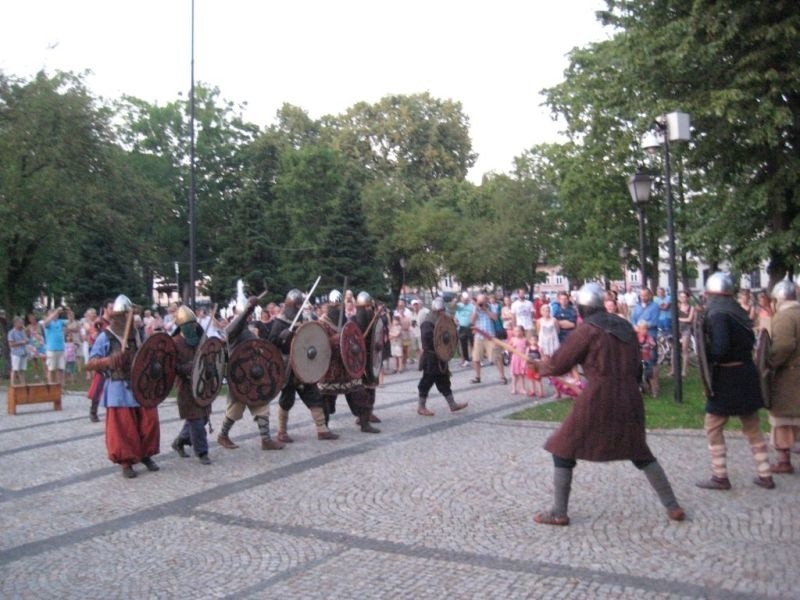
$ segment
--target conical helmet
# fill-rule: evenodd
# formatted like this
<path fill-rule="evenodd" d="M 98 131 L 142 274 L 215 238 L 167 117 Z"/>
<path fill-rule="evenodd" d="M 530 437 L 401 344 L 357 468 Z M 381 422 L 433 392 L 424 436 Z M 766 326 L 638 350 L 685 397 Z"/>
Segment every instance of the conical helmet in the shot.
<path fill-rule="evenodd" d="M 187 306 L 184 305 L 179 307 L 176 313 L 175 321 L 175 325 L 179 327 L 187 323 L 194 322 L 198 322 L 195 313 Z"/>

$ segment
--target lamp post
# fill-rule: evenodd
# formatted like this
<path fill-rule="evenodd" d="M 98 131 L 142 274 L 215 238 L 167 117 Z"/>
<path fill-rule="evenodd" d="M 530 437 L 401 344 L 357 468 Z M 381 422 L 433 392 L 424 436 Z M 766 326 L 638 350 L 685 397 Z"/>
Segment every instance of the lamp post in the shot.
<path fill-rule="evenodd" d="M 645 230 L 645 206 L 649 200 L 653 178 L 649 173 L 643 171 L 639 171 L 629 178 L 628 186 L 631 197 L 638 214 L 639 228 L 639 257 L 641 276 L 641 288 L 647 288 L 647 273 L 646 262 L 647 250 Z"/>
<path fill-rule="evenodd" d="M 677 274 L 674 225 L 674 212 L 671 185 L 671 178 L 669 146 L 670 141 L 688 141 L 690 137 L 689 115 L 681 112 L 672 112 L 657 118 L 652 124 L 650 130 L 642 139 L 642 146 L 648 153 L 657 154 L 661 148 L 664 172 L 666 211 L 667 209 L 667 230 L 669 261 L 669 283 L 672 300 L 670 304 L 672 345 L 672 363 L 674 378 L 674 399 L 676 403 L 682 403 L 681 351 L 677 301 Z"/>

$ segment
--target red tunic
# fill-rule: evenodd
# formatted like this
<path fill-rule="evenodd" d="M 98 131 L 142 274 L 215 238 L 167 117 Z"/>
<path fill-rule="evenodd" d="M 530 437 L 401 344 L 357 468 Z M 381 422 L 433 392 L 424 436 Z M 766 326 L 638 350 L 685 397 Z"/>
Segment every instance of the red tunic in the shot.
<path fill-rule="evenodd" d="M 650 460 L 654 458 L 646 442 L 644 406 L 638 383 L 638 376 L 640 365 L 639 350 L 632 327 L 627 323 L 631 335 L 624 341 L 608 332 L 601 324 L 611 325 L 618 331 L 627 329 L 618 321 L 626 322 L 615 315 L 603 313 L 597 315 L 598 321 L 592 325 L 592 318 L 577 327 L 566 339 L 549 362 L 542 363 L 541 375 L 562 375 L 578 364 L 582 364 L 588 387 L 573 400 L 573 408 L 562 424 L 544 445 L 545 449 L 562 458 L 595 461 L 634 460 Z"/>

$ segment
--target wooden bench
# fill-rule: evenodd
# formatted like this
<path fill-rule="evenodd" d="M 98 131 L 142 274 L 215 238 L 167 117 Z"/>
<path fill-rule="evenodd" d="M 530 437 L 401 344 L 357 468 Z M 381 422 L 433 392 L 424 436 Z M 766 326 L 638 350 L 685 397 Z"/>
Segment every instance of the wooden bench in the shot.
<path fill-rule="evenodd" d="M 8 401 L 8 415 L 16 415 L 16 407 L 19 405 L 39 403 L 53 403 L 54 410 L 58 411 L 62 410 L 61 397 L 62 399 L 62 388 L 61 384 L 52 384 L 43 383 L 20 386 L 9 386 L 7 395 Z"/>

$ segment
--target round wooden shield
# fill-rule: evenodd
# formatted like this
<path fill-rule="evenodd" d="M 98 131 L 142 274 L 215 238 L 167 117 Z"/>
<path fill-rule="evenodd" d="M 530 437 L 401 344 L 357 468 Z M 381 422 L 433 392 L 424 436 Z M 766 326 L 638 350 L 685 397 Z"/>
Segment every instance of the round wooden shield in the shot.
<path fill-rule="evenodd" d="M 230 392 L 234 399 L 249 405 L 260 405 L 273 399 L 281 390 L 285 382 L 285 372 L 283 359 L 280 350 L 270 342 L 259 338 L 252 338 L 237 344 L 230 353 L 227 371 L 227 378 Z"/>
<path fill-rule="evenodd" d="M 771 408 L 771 400 L 770 396 L 773 373 L 769 366 L 768 361 L 771 348 L 771 338 L 769 332 L 765 329 L 761 329 L 757 341 L 755 352 L 755 362 L 758 370 L 763 402 L 766 408 Z"/>
<path fill-rule="evenodd" d="M 210 405 L 218 395 L 225 375 L 226 359 L 226 351 L 224 342 L 218 338 L 212 337 L 205 340 L 195 354 L 192 372 L 192 390 L 195 401 L 198 405 L 204 407 Z"/>
<path fill-rule="evenodd" d="M 369 336 L 369 340 L 367 340 L 367 366 L 368 374 L 373 381 L 377 380 L 383 363 L 384 331 L 384 324 L 382 318 L 376 318 Z"/>
<path fill-rule="evenodd" d="M 354 379 L 362 377 L 365 371 L 367 360 L 366 346 L 362 332 L 356 323 L 352 321 L 348 321 L 343 325 L 339 340 L 339 346 L 343 364 L 348 374 Z"/>
<path fill-rule="evenodd" d="M 710 399 L 713 395 L 712 376 L 711 366 L 709 363 L 706 348 L 706 340 L 704 326 L 705 313 L 702 311 L 697 311 L 694 326 L 694 335 L 696 344 L 698 363 L 700 373 L 706 397 Z"/>
<path fill-rule="evenodd" d="M 152 335 L 144 342 L 137 352 L 132 362 L 130 383 L 132 392 L 137 402 L 143 407 L 150 408 L 157 406 L 166 398 L 173 386 L 176 375 L 177 349 L 172 338 L 166 333 L 160 332 Z"/>
<path fill-rule="evenodd" d="M 298 328 L 293 337 L 290 354 L 290 365 L 294 374 L 300 382 L 310 384 L 318 382 L 327 371 L 331 360 L 331 347 L 328 334 L 321 324 L 315 321 L 309 321 L 304 323 Z"/>
<path fill-rule="evenodd" d="M 453 357 L 458 345 L 457 327 L 453 319 L 446 315 L 441 315 L 437 320 L 434 327 L 434 349 L 438 358 L 443 361 L 448 361 Z"/>

